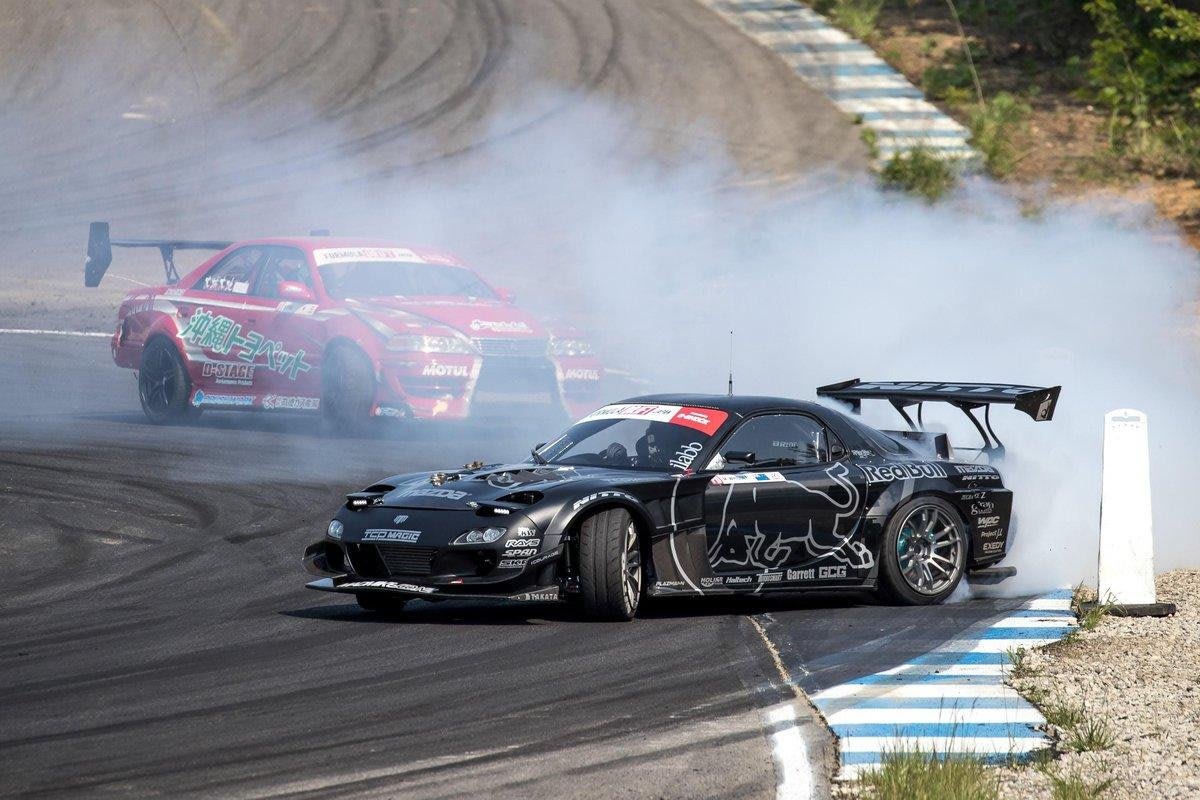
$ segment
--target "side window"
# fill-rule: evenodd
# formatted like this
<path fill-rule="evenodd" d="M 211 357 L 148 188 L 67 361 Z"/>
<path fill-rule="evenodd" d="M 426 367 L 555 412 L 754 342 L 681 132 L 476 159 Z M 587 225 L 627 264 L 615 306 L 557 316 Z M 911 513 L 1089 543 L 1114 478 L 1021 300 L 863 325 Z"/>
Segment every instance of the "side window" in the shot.
<path fill-rule="evenodd" d="M 813 418 L 798 414 L 777 414 L 751 418 L 738 427 L 721 448 L 721 453 L 736 451 L 754 453 L 754 463 L 782 466 L 818 464 L 829 460 L 829 445 L 824 427 Z M 718 456 L 711 468 L 721 469 L 724 461 Z"/>
<path fill-rule="evenodd" d="M 267 256 L 267 248 L 250 246 L 235 250 L 211 268 L 194 288 L 206 291 L 240 295 L 248 294 L 255 282 L 260 268 Z"/>
<path fill-rule="evenodd" d="M 279 297 L 278 284 L 284 281 L 301 283 L 312 289 L 313 283 L 307 259 L 302 251 L 293 248 L 275 247 L 272 251 L 261 277 L 255 294 L 262 297 L 273 298 Z"/>

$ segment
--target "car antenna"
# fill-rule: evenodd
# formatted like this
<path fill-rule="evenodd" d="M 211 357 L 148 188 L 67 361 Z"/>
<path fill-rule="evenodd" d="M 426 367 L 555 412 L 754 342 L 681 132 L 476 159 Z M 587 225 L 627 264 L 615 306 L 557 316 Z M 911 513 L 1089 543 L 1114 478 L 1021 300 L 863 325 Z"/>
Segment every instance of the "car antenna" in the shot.
<path fill-rule="evenodd" d="M 733 395 L 733 337 L 734 333 L 731 329 L 730 334 L 729 366 L 728 389 L 728 394 L 731 398 Z"/>

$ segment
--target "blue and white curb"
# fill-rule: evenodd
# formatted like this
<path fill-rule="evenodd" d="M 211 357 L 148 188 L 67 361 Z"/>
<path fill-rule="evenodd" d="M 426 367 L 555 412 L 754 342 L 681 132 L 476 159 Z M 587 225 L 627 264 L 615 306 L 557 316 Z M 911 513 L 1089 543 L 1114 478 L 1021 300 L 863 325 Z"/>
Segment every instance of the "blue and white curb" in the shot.
<path fill-rule="evenodd" d="M 1035 727 L 1046 723 L 1042 713 L 1002 681 L 1011 667 L 1009 652 L 1022 648 L 1030 649 L 1057 641 L 1077 624 L 1070 608 L 1071 594 L 1063 589 L 1029 601 L 1018 610 L 978 624 L 934 650 L 900 666 L 830 687 L 812 695 L 811 699 L 838 738 L 842 778 L 850 778 L 880 765 L 883 752 L 913 751 L 943 754 L 971 754 L 999 764 L 1049 746 L 1049 740 Z"/>
<path fill-rule="evenodd" d="M 699 0 L 754 39 L 776 53 L 809 85 L 825 94 L 843 112 L 862 121 L 864 126 L 874 131 L 881 160 L 920 145 L 943 158 L 976 160 L 980 155 L 968 144 L 971 132 L 924 99 L 922 91 L 879 57 L 871 48 L 836 28 L 824 16 L 793 0 Z"/>

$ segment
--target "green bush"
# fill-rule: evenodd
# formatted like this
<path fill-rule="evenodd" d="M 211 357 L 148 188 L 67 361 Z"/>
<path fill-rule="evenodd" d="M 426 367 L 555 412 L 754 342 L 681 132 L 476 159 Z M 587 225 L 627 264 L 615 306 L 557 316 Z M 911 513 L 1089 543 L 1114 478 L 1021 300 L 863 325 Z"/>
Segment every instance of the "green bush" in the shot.
<path fill-rule="evenodd" d="M 878 17 L 884 4 L 884 0 L 837 0 L 824 5 L 825 11 L 837 25 L 855 38 L 866 41 L 871 39 L 875 36 Z"/>
<path fill-rule="evenodd" d="M 972 134 L 971 144 L 983 154 L 987 171 L 995 177 L 1003 177 L 1011 173 L 1019 160 L 1013 138 L 1024 128 L 1031 111 L 1030 106 L 1009 93 L 1002 92 L 971 113 L 969 124 Z"/>
<path fill-rule="evenodd" d="M 932 204 L 952 189 L 956 181 L 957 175 L 956 166 L 950 161 L 940 158 L 925 147 L 918 146 L 910 150 L 897 153 L 888 160 L 880 174 L 880 180 L 885 188 L 898 190 L 921 197 Z"/>
<path fill-rule="evenodd" d="M 1189 10 L 1168 0 L 1086 0 L 1083 6 L 1097 27 L 1097 37 L 1093 40 L 1088 75 L 1096 97 L 1110 111 L 1110 134 L 1114 147 L 1150 168 L 1195 176 L 1200 175 L 1200 12 Z"/>

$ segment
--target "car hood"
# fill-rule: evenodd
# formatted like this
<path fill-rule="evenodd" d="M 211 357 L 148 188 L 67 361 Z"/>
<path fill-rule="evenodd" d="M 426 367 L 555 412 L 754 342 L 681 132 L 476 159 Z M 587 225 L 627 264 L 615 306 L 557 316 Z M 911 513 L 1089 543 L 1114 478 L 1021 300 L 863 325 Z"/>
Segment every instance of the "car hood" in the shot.
<path fill-rule="evenodd" d="M 548 335 L 545 326 L 530 314 L 508 303 L 496 300 L 470 299 L 451 297 L 429 297 L 417 298 L 395 297 L 355 299 L 349 304 L 357 313 L 367 315 L 400 333 L 424 322 L 447 326 L 470 338 L 543 339 Z"/>
<path fill-rule="evenodd" d="M 518 464 L 489 466 L 484 469 L 396 476 L 381 483 L 394 488 L 383 495 L 381 505 L 394 508 L 447 509 L 461 510 L 479 503 L 508 502 L 507 497 L 517 492 L 532 491 L 544 494 L 568 485 L 576 486 L 580 492 L 590 491 L 592 487 L 664 479 L 669 473 L 659 472 L 551 465 Z"/>

